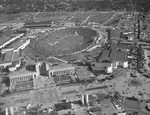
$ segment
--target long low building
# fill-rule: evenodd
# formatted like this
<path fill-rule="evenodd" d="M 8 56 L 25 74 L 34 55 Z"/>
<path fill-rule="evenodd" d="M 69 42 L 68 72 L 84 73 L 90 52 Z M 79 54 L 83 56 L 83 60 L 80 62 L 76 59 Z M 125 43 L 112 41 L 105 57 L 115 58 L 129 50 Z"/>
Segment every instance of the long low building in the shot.
<path fill-rule="evenodd" d="M 75 73 L 75 68 L 70 64 L 62 64 L 58 65 L 49 67 L 48 71 L 49 75 L 50 76 L 52 76 L 57 75 L 55 76 L 65 75 L 69 74 L 70 75 Z"/>
<path fill-rule="evenodd" d="M 41 62 L 43 63 L 38 63 L 36 66 L 37 75 L 39 76 L 40 75 L 44 73 L 49 75 L 49 77 L 57 76 L 64 75 L 71 75 L 75 73 L 75 67 L 72 66 L 72 64 L 65 64 L 65 63 L 56 65 L 52 65 L 49 63 L 47 63 L 43 62 L 45 63 Z"/>
<path fill-rule="evenodd" d="M 52 21 L 45 21 L 43 22 L 29 22 L 24 24 L 24 27 L 27 28 L 41 27 L 50 27 L 52 25 Z"/>

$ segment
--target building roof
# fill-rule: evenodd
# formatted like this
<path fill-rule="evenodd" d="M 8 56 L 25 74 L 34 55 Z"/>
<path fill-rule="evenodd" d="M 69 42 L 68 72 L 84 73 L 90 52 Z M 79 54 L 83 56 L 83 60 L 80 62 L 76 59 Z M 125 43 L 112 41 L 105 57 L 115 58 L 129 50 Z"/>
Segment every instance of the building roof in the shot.
<path fill-rule="evenodd" d="M 64 70 L 68 68 L 68 69 L 71 68 L 75 68 L 71 65 L 73 64 L 69 64 L 61 63 L 63 64 L 55 65 L 51 66 L 50 69 L 51 70 L 57 70 L 55 69 L 60 70 Z"/>
<path fill-rule="evenodd" d="M 102 63 L 105 59 L 106 60 L 113 62 L 118 61 L 122 61 L 120 62 L 126 61 L 126 57 L 127 53 L 126 51 L 127 47 L 126 45 L 119 45 L 115 42 L 113 40 L 109 49 L 105 49 L 102 53 L 101 57 L 100 55 L 99 63 L 101 61 Z"/>
<path fill-rule="evenodd" d="M 108 50 L 104 50 L 102 53 L 101 57 L 100 57 L 99 61 L 102 61 L 106 59 L 109 59 L 110 51 Z"/>
<path fill-rule="evenodd" d="M 16 89 L 19 91 L 20 90 L 29 89 L 33 87 L 33 82 L 31 81 L 23 81 L 25 82 L 20 82 L 16 83 L 15 88 Z"/>
<path fill-rule="evenodd" d="M 89 101 L 97 100 L 97 96 L 92 94 L 90 94 L 88 98 L 89 98 Z"/>
<path fill-rule="evenodd" d="M 123 51 L 127 50 L 127 45 L 123 44 L 120 45 L 119 43 L 117 46 L 117 50 L 119 50 Z"/>
<path fill-rule="evenodd" d="M 31 72 L 26 70 L 22 70 L 20 71 L 15 71 L 11 73 L 8 75 L 10 79 L 11 78 L 17 78 L 18 77 L 32 75 L 37 73 L 35 72 Z"/>
<path fill-rule="evenodd" d="M 18 64 L 20 60 L 20 58 L 18 54 L 18 52 L 13 52 L 13 50 L 8 50 L 10 51 L 7 51 L 3 54 L 2 55 L 0 62 L 0 64 L 6 63 L 10 63 L 11 61 L 12 65 L 9 66 L 11 67 L 15 67 L 15 64 Z"/>
<path fill-rule="evenodd" d="M 16 67 L 17 64 L 19 64 L 19 61 L 16 61 L 12 62 L 12 64 L 8 67 L 11 68 Z"/>
<path fill-rule="evenodd" d="M 116 29 L 114 29 L 110 31 L 110 38 L 120 38 L 120 34 L 121 34 L 120 30 Z"/>
<path fill-rule="evenodd" d="M 127 58 L 127 52 L 125 51 L 117 51 L 117 61 L 121 62 L 125 62 Z"/>
<path fill-rule="evenodd" d="M 116 61 L 117 51 L 117 43 L 116 42 L 112 42 L 110 47 L 111 49 L 110 55 L 110 59 L 112 62 Z"/>
<path fill-rule="evenodd" d="M 5 63 L 11 62 L 12 61 L 13 51 L 12 50 L 10 51 L 5 52 L 7 53 L 2 54 L 1 61 L 0 59 L 0 64 Z"/>
<path fill-rule="evenodd" d="M 67 109 L 71 109 L 71 103 L 69 102 L 65 102 L 67 103 L 61 103 L 55 104 L 56 111 L 67 110 Z"/>
<path fill-rule="evenodd" d="M 13 52 L 13 57 L 12 62 L 16 62 L 20 61 L 20 57 L 18 53 L 20 52 Z"/>
<path fill-rule="evenodd" d="M 102 63 L 96 63 L 92 64 L 92 69 L 95 70 L 104 70 L 111 65 L 110 63 L 106 63 L 100 62 Z"/>

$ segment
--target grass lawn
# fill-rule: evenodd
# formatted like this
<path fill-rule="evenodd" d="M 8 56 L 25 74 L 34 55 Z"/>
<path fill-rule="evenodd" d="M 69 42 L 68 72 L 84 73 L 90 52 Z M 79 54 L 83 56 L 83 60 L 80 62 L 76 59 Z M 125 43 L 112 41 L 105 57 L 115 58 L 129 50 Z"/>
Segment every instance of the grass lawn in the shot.
<path fill-rule="evenodd" d="M 81 36 L 76 35 L 78 36 L 71 35 L 73 36 L 69 36 L 65 37 L 58 41 L 58 42 L 55 46 L 56 54 L 60 54 L 71 53 L 75 51 L 78 51 L 78 47 L 79 49 L 80 47 L 81 46 L 83 41 L 83 37 Z"/>

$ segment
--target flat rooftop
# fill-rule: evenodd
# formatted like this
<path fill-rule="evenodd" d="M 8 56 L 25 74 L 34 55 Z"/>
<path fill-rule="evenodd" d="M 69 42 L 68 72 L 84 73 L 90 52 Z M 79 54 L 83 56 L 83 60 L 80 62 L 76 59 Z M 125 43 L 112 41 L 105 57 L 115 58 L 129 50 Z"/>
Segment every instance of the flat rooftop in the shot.
<path fill-rule="evenodd" d="M 123 45 L 122 46 L 114 42 L 112 42 L 110 47 L 108 48 L 110 49 L 107 49 L 103 50 L 102 54 L 99 59 L 99 63 L 101 61 L 108 60 L 112 62 L 117 61 L 123 62 L 126 61 L 127 51 L 126 53 L 127 46 Z"/>
<path fill-rule="evenodd" d="M 121 34 L 120 30 L 116 29 L 114 29 L 110 31 L 110 37 L 113 38 L 120 38 L 120 34 Z"/>
<path fill-rule="evenodd" d="M 117 51 L 117 60 L 121 62 L 125 62 L 127 58 L 127 52 L 125 51 Z"/>
<path fill-rule="evenodd" d="M 19 52 L 13 52 L 13 59 L 12 60 L 13 62 L 20 61 L 20 59 Z"/>
<path fill-rule="evenodd" d="M 56 65 L 50 66 L 50 70 L 59 69 L 71 68 L 75 68 L 71 65 L 73 64 L 60 64 Z"/>
<path fill-rule="evenodd" d="M 92 69 L 94 70 L 98 70 L 105 69 L 111 65 L 110 63 L 96 63 L 92 64 Z"/>
<path fill-rule="evenodd" d="M 0 62 L 1 64 L 4 63 L 11 62 L 12 61 L 13 51 L 11 50 L 12 51 L 8 51 L 2 55 Z"/>
<path fill-rule="evenodd" d="M 8 75 L 10 79 L 11 78 L 17 78 L 18 77 L 32 75 L 36 73 L 37 72 L 33 72 L 25 70 L 19 70 L 21 71 L 16 71 L 12 72 Z"/>

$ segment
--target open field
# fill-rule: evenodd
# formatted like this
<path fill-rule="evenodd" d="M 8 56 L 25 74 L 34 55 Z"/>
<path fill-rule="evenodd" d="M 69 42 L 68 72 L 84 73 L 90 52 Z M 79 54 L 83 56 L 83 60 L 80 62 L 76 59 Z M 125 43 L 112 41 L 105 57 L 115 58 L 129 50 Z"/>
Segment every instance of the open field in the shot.
<path fill-rule="evenodd" d="M 112 17 L 115 13 L 110 13 L 112 12 L 108 13 L 100 13 L 92 15 L 87 21 L 88 22 L 93 22 L 97 23 L 102 24 L 104 23 Z"/>
<path fill-rule="evenodd" d="M 97 23 L 102 24 L 108 21 L 114 16 L 115 19 L 119 14 L 122 14 L 118 12 L 74 12 L 76 13 L 72 12 L 61 12 L 63 13 L 55 12 L 51 13 L 47 12 L 48 13 L 44 12 L 41 12 L 43 13 L 37 13 L 39 14 L 35 15 L 35 20 L 38 21 L 44 21 L 53 20 L 55 23 L 55 21 L 59 21 L 63 22 L 61 21 L 73 22 L 81 24 L 90 22 L 94 22 Z"/>
<path fill-rule="evenodd" d="M 60 53 L 67 54 L 72 53 L 77 51 L 81 49 L 77 49 L 81 47 L 79 46 L 82 45 L 83 39 L 83 37 L 78 35 L 76 36 L 67 36 L 58 41 L 54 47 L 55 47 L 55 53 L 58 54 L 62 54 Z"/>

